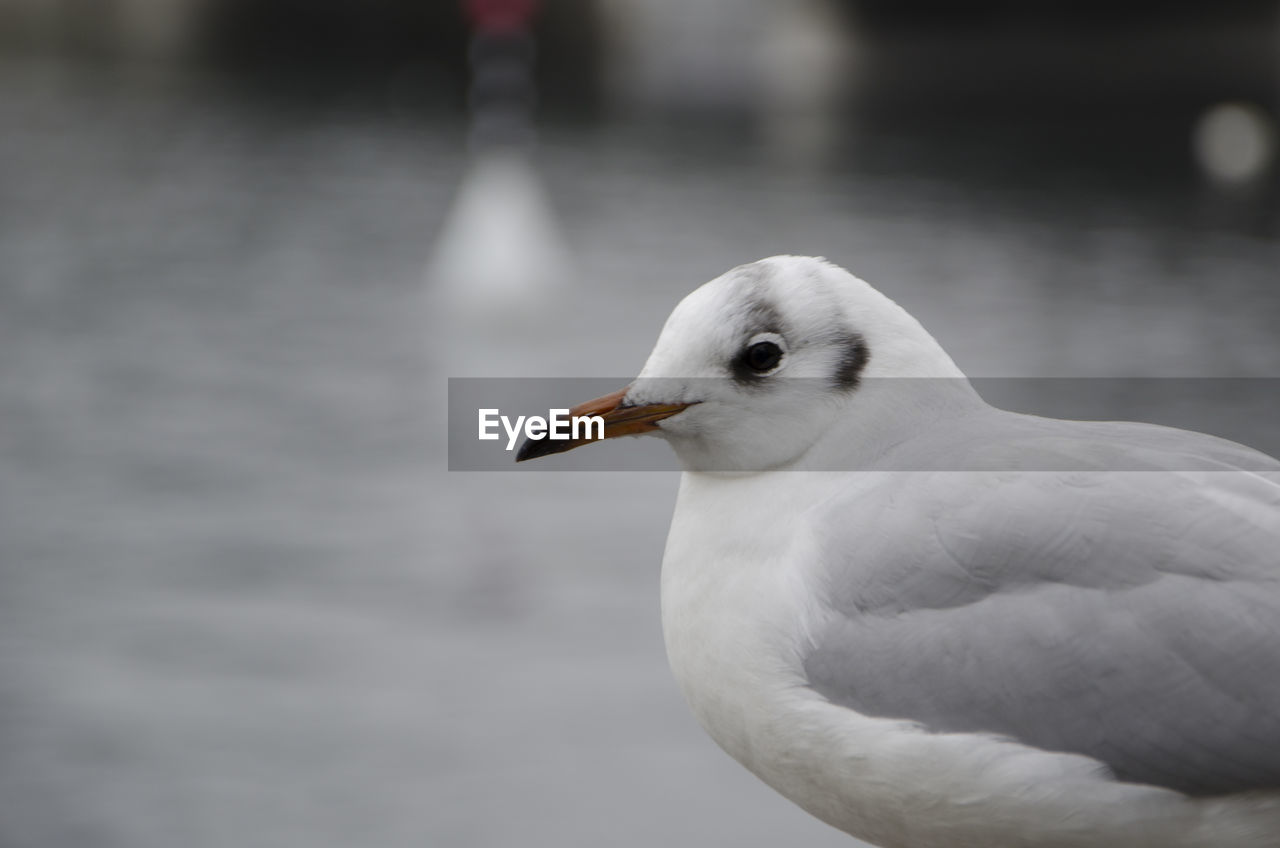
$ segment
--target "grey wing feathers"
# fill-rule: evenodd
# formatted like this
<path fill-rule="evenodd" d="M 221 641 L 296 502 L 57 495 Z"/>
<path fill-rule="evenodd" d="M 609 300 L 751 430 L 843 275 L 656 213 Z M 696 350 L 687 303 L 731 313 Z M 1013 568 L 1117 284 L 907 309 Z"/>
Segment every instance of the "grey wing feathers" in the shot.
<path fill-rule="evenodd" d="M 1280 786 L 1280 477 L 1241 473 L 1007 473 L 897 474 L 822 517 L 831 621 L 816 633 L 804 666 L 812 687 L 828 698 L 865 714 L 914 720 L 933 731 L 997 733 L 1038 748 L 1089 755 L 1107 764 L 1118 778 L 1203 795 Z M 840 511 L 858 509 L 859 519 L 840 531 Z"/>

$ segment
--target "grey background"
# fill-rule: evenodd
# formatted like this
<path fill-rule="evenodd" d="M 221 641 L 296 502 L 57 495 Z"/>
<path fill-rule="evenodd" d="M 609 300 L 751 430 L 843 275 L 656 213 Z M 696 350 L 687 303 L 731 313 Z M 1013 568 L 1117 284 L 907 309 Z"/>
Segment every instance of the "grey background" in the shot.
<path fill-rule="evenodd" d="M 0 845 L 12 848 L 214 846 L 848 845 L 850 841 L 783 801 L 716 749 L 694 724 L 668 675 L 658 623 L 657 573 L 678 477 L 673 474 L 451 473 L 446 470 L 447 377 L 602 377 L 635 374 L 677 298 L 731 266 L 779 252 L 825 255 L 882 288 L 924 322 L 968 373 L 987 376 L 1154 377 L 1280 377 L 1280 248 L 1274 172 L 1251 186 L 1219 188 L 1195 170 L 1182 113 L 1146 111 L 1139 91 L 1117 117 L 1048 103 L 1035 119 L 1020 110 L 910 122 L 844 116 L 833 153 L 801 162 L 782 156 L 732 108 L 712 121 L 653 113 L 592 113 L 544 122 L 534 160 L 572 256 L 572 275 L 516 319 L 463 321 L 443 312 L 423 272 L 466 163 L 466 127 L 452 94 L 418 108 L 375 84 L 329 97 L 173 65 L 120 63 L 19 50 L 0 67 L 0 774 Z"/>

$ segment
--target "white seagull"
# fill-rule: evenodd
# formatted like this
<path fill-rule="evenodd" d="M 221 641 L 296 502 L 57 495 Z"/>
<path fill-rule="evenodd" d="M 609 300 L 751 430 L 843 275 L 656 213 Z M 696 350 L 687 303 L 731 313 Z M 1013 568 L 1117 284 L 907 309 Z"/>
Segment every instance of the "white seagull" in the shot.
<path fill-rule="evenodd" d="M 1246 447 L 1202 434 L 1145 424 L 1062 421 L 1012 413 L 987 406 L 931 335 L 901 307 L 849 273 L 819 258 L 781 256 L 738 267 L 689 294 L 675 309 L 635 384 L 572 410 L 605 417 L 605 437 L 647 432 L 667 439 L 685 468 L 662 564 L 662 623 L 672 669 L 697 719 L 721 747 L 776 790 L 828 824 L 885 848 L 1280 846 L 1280 462 Z M 524 444 L 520 460 L 581 444 L 543 440 Z"/>

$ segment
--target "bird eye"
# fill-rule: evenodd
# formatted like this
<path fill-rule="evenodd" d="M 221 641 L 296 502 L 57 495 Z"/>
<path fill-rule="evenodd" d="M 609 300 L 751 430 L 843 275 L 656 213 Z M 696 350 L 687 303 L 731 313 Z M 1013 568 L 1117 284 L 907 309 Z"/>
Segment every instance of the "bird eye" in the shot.
<path fill-rule="evenodd" d="M 746 351 L 746 363 L 750 369 L 758 373 L 764 373 L 775 369 L 779 364 L 783 355 L 782 349 L 772 341 L 760 341 L 749 346 Z"/>

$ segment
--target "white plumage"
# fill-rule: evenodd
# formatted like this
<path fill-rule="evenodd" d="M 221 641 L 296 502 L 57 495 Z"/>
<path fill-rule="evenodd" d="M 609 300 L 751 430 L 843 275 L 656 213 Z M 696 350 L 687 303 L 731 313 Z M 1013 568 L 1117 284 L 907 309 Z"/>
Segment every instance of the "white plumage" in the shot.
<path fill-rule="evenodd" d="M 1280 847 L 1280 462 L 1210 436 L 1148 425 L 1059 421 L 1005 412 L 986 406 L 931 336 L 900 307 L 842 269 L 812 258 L 777 257 L 735 269 L 692 293 L 673 312 L 637 382 L 610 403 L 611 436 L 646 431 L 666 437 L 686 468 L 662 566 L 663 625 L 673 670 L 697 718 L 720 746 L 785 796 L 833 826 L 887 848 L 986 846 Z"/>

